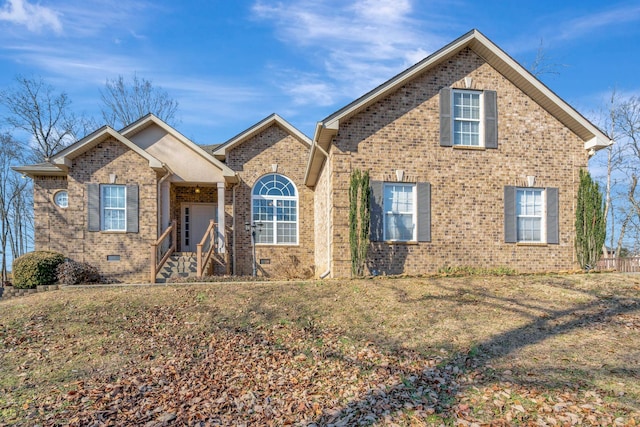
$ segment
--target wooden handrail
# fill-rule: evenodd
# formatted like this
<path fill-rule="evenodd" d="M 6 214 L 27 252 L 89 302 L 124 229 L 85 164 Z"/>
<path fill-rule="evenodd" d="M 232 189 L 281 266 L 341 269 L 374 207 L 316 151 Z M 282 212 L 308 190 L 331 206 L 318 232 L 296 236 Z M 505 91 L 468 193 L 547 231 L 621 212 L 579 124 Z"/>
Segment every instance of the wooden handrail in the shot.
<path fill-rule="evenodd" d="M 152 284 L 156 282 L 156 277 L 161 268 L 171 255 L 177 249 L 177 221 L 174 219 L 171 224 L 154 243 L 151 244 L 150 280 Z M 172 234 L 172 243 L 171 245 L 165 254 L 161 259 L 159 263 L 157 261 L 158 256 L 157 247 L 166 239 L 169 234 Z"/>
<path fill-rule="evenodd" d="M 216 224 L 214 220 L 210 220 L 209 225 L 201 241 L 197 245 L 196 260 L 197 258 L 197 278 L 201 278 L 203 275 L 203 271 L 216 247 L 215 242 L 215 234 L 214 232 Z M 202 255 L 202 249 L 205 244 L 208 238 L 210 241 L 210 246 L 206 254 Z"/>

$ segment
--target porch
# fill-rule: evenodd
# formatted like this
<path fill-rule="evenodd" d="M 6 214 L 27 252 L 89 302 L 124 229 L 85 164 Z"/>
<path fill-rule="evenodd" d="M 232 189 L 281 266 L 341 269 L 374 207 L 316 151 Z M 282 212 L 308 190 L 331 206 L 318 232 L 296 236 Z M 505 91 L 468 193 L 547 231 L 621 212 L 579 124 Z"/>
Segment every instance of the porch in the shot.
<path fill-rule="evenodd" d="M 194 276 L 198 278 L 209 275 L 230 273 L 230 264 L 226 244 L 224 213 L 225 183 L 206 183 L 164 182 L 159 185 L 159 201 L 160 211 L 158 217 L 159 229 L 163 232 L 151 246 L 151 258 L 150 279 L 154 282 L 161 280 L 167 280 L 171 277 L 185 277 Z"/>

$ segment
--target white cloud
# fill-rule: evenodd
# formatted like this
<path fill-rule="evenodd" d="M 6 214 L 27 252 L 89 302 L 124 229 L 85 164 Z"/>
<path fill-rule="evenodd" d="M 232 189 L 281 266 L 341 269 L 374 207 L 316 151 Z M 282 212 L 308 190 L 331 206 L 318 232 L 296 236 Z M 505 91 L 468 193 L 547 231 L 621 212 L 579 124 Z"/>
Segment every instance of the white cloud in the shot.
<path fill-rule="evenodd" d="M 29 31 L 36 32 L 41 32 L 48 27 L 57 33 L 61 33 L 63 28 L 57 12 L 50 8 L 45 7 L 38 4 L 32 4 L 25 0 L 8 0 L 0 10 L 0 21 L 6 21 L 18 25 L 26 26 Z"/>
<path fill-rule="evenodd" d="M 297 103 L 329 105 L 335 97 L 351 98 L 359 96 L 391 77 L 398 72 L 424 58 L 427 54 L 448 41 L 435 33 L 439 27 L 437 14 L 432 14 L 433 23 L 419 22 L 412 17 L 415 12 L 412 0 L 357 0 L 353 2 L 309 0 L 269 3 L 259 0 L 251 8 L 256 19 L 273 22 L 276 27 L 276 35 L 282 42 L 313 53 L 311 60 L 323 76 L 322 83 L 311 81 L 306 73 L 300 72 L 298 78 L 288 79 L 285 88 Z M 335 94 L 330 96 L 326 89 L 332 89 Z M 434 32 L 426 32 L 423 28 L 429 28 Z"/>
<path fill-rule="evenodd" d="M 626 23 L 640 20 L 640 5 L 635 4 L 629 7 L 624 6 L 598 12 L 573 19 L 560 26 L 563 30 L 557 33 L 556 39 L 574 39 L 582 36 L 588 33 L 592 34 L 603 27 L 616 26 Z"/>

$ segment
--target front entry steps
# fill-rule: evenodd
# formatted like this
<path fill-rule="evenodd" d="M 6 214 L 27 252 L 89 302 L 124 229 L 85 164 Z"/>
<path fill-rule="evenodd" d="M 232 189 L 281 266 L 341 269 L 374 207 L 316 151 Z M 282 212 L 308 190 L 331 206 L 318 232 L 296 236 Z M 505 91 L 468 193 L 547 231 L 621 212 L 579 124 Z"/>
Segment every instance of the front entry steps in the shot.
<path fill-rule="evenodd" d="M 196 277 L 197 273 L 197 265 L 196 254 L 192 252 L 176 252 L 171 255 L 162 268 L 158 273 L 156 277 L 156 283 L 167 283 L 172 281 L 172 279 L 192 277 Z"/>

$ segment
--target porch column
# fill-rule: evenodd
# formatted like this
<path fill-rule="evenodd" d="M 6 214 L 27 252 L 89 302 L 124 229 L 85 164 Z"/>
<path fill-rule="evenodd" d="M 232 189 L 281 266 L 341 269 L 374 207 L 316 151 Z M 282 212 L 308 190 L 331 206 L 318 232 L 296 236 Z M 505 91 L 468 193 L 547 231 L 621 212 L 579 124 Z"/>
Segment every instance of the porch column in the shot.
<path fill-rule="evenodd" d="M 166 181 L 161 184 L 161 225 L 158 235 L 162 234 L 167 227 L 171 224 L 170 205 L 170 188 L 171 184 L 169 180 Z"/>
<path fill-rule="evenodd" d="M 226 252 L 225 235 L 225 182 L 217 182 L 217 207 L 218 229 L 218 244 L 219 252 L 222 253 Z"/>

